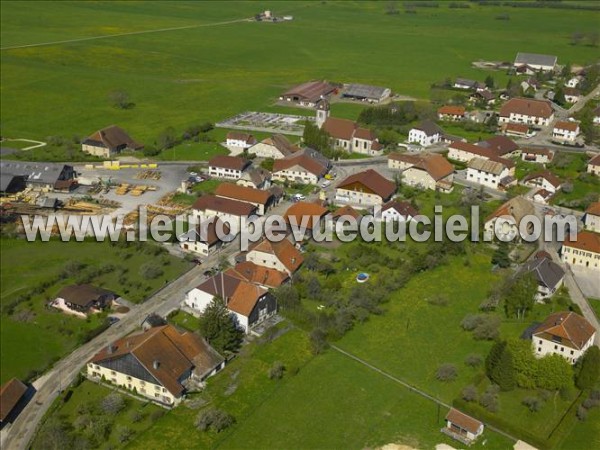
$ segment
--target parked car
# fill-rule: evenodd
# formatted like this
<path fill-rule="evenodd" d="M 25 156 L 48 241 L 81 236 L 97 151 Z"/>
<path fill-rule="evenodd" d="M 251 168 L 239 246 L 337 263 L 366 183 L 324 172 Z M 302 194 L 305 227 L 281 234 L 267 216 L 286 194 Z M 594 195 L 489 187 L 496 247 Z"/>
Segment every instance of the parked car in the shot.
<path fill-rule="evenodd" d="M 321 187 L 323 188 L 327 188 L 330 184 L 331 186 L 331 182 L 330 180 L 326 180 L 322 182 Z"/>
<path fill-rule="evenodd" d="M 292 195 L 292 201 L 296 202 L 299 201 L 305 200 L 305 196 L 299 193 Z"/>

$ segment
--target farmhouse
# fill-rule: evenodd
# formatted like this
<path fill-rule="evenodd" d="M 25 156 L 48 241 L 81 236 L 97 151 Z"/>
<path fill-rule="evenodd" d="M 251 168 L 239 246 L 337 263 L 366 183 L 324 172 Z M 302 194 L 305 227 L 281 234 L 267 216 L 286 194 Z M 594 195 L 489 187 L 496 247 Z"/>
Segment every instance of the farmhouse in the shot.
<path fill-rule="evenodd" d="M 594 202 L 586 209 L 585 214 L 583 218 L 583 222 L 586 229 L 595 232 L 600 233 L 600 202 Z"/>
<path fill-rule="evenodd" d="M 272 175 L 268 170 L 258 167 L 252 166 L 243 172 L 241 178 L 236 181 L 236 184 L 242 186 L 265 190 L 269 188 L 271 184 L 271 179 Z"/>
<path fill-rule="evenodd" d="M 559 141 L 563 143 L 574 143 L 580 131 L 579 123 L 570 121 L 557 121 L 554 126 L 552 135 L 553 139 Z"/>
<path fill-rule="evenodd" d="M 546 170 L 540 172 L 532 173 L 524 177 L 522 181 L 523 184 L 530 187 L 538 187 L 546 190 L 552 193 L 556 193 L 561 187 L 561 182 L 559 178 L 551 172 Z"/>
<path fill-rule="evenodd" d="M 420 213 L 409 203 L 404 201 L 399 201 L 393 200 L 388 202 L 381 207 L 381 220 L 385 222 L 399 222 L 403 221 L 407 222 L 411 220 Z"/>
<path fill-rule="evenodd" d="M 391 96 L 391 90 L 388 88 L 358 84 L 347 84 L 342 92 L 342 98 L 344 98 L 361 101 L 366 101 L 370 103 L 379 103 L 384 101 Z"/>
<path fill-rule="evenodd" d="M 597 176 L 600 176 L 600 154 L 597 154 L 591 158 L 588 162 L 587 167 L 587 173 L 590 173 Z"/>
<path fill-rule="evenodd" d="M 582 231 L 577 234 L 576 240 L 566 239 L 563 243 L 561 250 L 561 254 L 563 262 L 576 266 L 589 268 L 600 272 L 600 235 L 589 231 Z"/>
<path fill-rule="evenodd" d="M 409 143 L 417 143 L 424 147 L 430 146 L 440 142 L 443 134 L 443 130 L 438 125 L 431 121 L 427 120 L 422 122 L 417 126 L 413 128 L 409 131 L 408 140 Z"/>
<path fill-rule="evenodd" d="M 217 217 L 211 217 L 206 220 L 202 221 L 194 228 L 183 234 L 178 237 L 181 249 L 187 252 L 195 253 L 204 256 L 208 256 L 216 253 L 229 239 L 224 237 L 230 235 L 230 229 L 228 224 L 224 223 Z M 225 241 L 219 239 L 219 232 L 222 230 Z"/>
<path fill-rule="evenodd" d="M 235 131 L 229 131 L 226 137 L 226 146 L 244 149 L 247 149 L 256 144 L 257 142 L 253 135 L 247 133 Z"/>
<path fill-rule="evenodd" d="M 104 379 L 113 384 L 129 390 L 136 390 L 137 394 L 156 402 L 171 406 L 179 403 L 186 391 L 186 385 L 200 383 L 224 367 L 225 361 L 212 347 L 197 334 L 190 332 L 181 332 L 171 325 L 151 328 L 147 331 L 120 339 L 104 348 L 87 363 L 87 375 L 94 380 Z"/>
<path fill-rule="evenodd" d="M 239 279 L 259 286 L 266 289 L 274 289 L 289 281 L 289 276 L 287 272 L 261 266 L 250 261 L 239 262 L 236 266 L 227 270 L 224 274 L 239 278 Z"/>
<path fill-rule="evenodd" d="M 232 234 L 237 234 L 240 230 L 242 219 L 249 221 L 250 217 L 257 213 L 257 207 L 249 203 L 222 197 L 218 197 L 214 195 L 205 195 L 198 198 L 192 207 L 192 211 L 195 216 L 199 217 L 201 222 L 215 216 L 219 217 L 221 221 L 227 224 Z"/>
<path fill-rule="evenodd" d="M 546 299 L 551 297 L 562 285 L 565 273 L 559 265 L 553 262 L 550 258 L 543 255 L 537 256 L 534 259 L 530 260 L 522 266 L 519 272 L 520 274 L 529 273 L 533 274 L 538 284 L 538 289 L 535 297 L 537 302 L 542 302 Z"/>
<path fill-rule="evenodd" d="M 294 145 L 284 136 L 280 134 L 277 134 L 265 139 L 248 149 L 248 152 L 254 154 L 258 157 L 276 159 L 280 159 L 300 151 L 300 147 Z"/>
<path fill-rule="evenodd" d="M 369 169 L 350 176 L 339 183 L 336 188 L 335 199 L 336 203 L 343 204 L 359 205 L 365 207 L 381 205 L 391 199 L 396 190 L 396 184 L 381 175 L 373 169 Z"/>
<path fill-rule="evenodd" d="M 556 67 L 557 61 L 557 57 L 552 55 L 547 55 L 531 53 L 525 53 L 519 52 L 516 57 L 514 63 L 514 67 L 517 69 L 521 68 L 525 66 L 530 69 L 534 72 L 540 71 L 554 71 Z"/>
<path fill-rule="evenodd" d="M 521 157 L 523 161 L 537 163 L 545 164 L 551 162 L 554 156 L 554 152 L 546 148 L 522 148 L 521 151 Z"/>
<path fill-rule="evenodd" d="M 320 153 L 314 150 L 308 148 L 282 159 L 276 160 L 273 167 L 273 180 L 287 181 L 304 184 L 317 184 L 320 179 L 328 172 L 331 165 L 330 161 Z"/>
<path fill-rule="evenodd" d="M 336 87 L 333 85 L 325 81 L 310 81 L 291 88 L 280 96 L 279 99 L 283 101 L 292 102 L 296 103 L 302 106 L 310 107 L 314 107 L 319 100 L 328 97 L 336 91 Z"/>
<path fill-rule="evenodd" d="M 468 164 L 466 177 L 468 181 L 476 183 L 494 189 L 504 189 L 515 183 L 516 181 L 511 175 L 511 168 L 499 161 L 494 161 L 477 157 L 472 159 Z"/>
<path fill-rule="evenodd" d="M 505 136 L 494 136 L 490 138 L 482 141 L 479 141 L 476 145 L 493 151 L 495 155 L 500 157 L 513 156 L 518 154 L 519 146 L 513 141 Z"/>
<path fill-rule="evenodd" d="M 466 109 L 462 106 L 445 105 L 441 107 L 437 110 L 439 120 L 452 121 L 460 121 L 464 119 L 466 115 Z"/>
<path fill-rule="evenodd" d="M 487 89 L 479 90 L 472 93 L 469 97 L 469 101 L 473 103 L 481 103 L 485 105 L 491 105 L 495 103 L 496 99 L 495 95 Z"/>
<path fill-rule="evenodd" d="M 526 216 L 535 215 L 535 209 L 531 202 L 522 197 L 514 197 L 503 204 L 490 215 L 486 218 L 484 226 L 484 239 L 489 240 L 495 237 L 501 240 L 511 240 L 515 237 L 519 237 L 519 224 Z"/>
<path fill-rule="evenodd" d="M 505 135 L 511 136 L 522 137 L 526 137 L 529 132 L 529 126 L 525 124 L 511 123 L 506 123 L 502 125 L 502 129 Z"/>
<path fill-rule="evenodd" d="M 3 179 L 8 178 L 6 189 L 20 189 L 22 186 L 22 180 L 24 179 L 26 187 L 36 191 L 46 192 L 67 190 L 68 191 L 77 186 L 76 173 L 73 166 L 59 163 L 35 163 L 15 161 L 14 162 L 0 161 L 0 170 Z M 4 189 L 4 180 L 2 183 Z"/>
<path fill-rule="evenodd" d="M 26 385 L 16 378 L 12 378 L 0 387 L 0 424 L 3 425 L 13 421 L 19 413 L 21 409 L 19 406 L 23 406 L 25 402 L 25 395 L 29 389 Z"/>
<path fill-rule="evenodd" d="M 592 325 L 583 317 L 573 312 L 559 312 L 549 315 L 544 322 L 536 328 L 532 335 L 532 341 L 534 348 L 534 352 L 537 357 L 553 354 L 557 354 L 563 357 L 571 364 L 575 364 L 588 348 L 592 346 L 596 335 L 596 331 Z"/>
<path fill-rule="evenodd" d="M 509 100 L 501 107 L 499 115 L 499 124 L 511 122 L 520 123 L 529 125 L 548 126 L 554 118 L 554 112 L 550 102 L 546 100 L 538 100 L 522 98 L 514 98 Z"/>
<path fill-rule="evenodd" d="M 273 269 L 286 273 L 290 276 L 296 272 L 305 260 L 299 250 L 286 238 L 276 242 L 265 239 L 257 243 L 250 248 L 246 256 L 246 260 L 262 267 Z"/>
<path fill-rule="evenodd" d="M 213 177 L 237 180 L 241 178 L 243 172 L 250 166 L 251 162 L 240 157 L 221 155 L 219 155 L 212 158 L 208 163 L 209 171 L 209 175 Z"/>
<path fill-rule="evenodd" d="M 215 189 L 215 195 L 218 197 L 234 200 L 250 204 L 256 207 L 256 213 L 259 215 L 264 215 L 273 202 L 273 195 L 268 191 L 256 189 L 250 187 L 246 187 L 230 183 L 222 183 Z"/>
<path fill-rule="evenodd" d="M 394 153 L 388 154 L 388 167 L 392 169 L 398 169 L 403 170 L 402 175 L 403 182 L 407 185 L 445 192 L 451 192 L 453 188 L 453 179 L 454 167 L 442 156 L 438 154 L 412 155 Z"/>
<path fill-rule="evenodd" d="M 474 441 L 483 434 L 484 427 L 483 423 L 453 408 L 452 407 L 446 416 L 446 427 L 441 430 L 444 434 L 466 445 L 470 445 Z"/>
<path fill-rule="evenodd" d="M 108 290 L 87 284 L 71 285 L 62 288 L 58 293 L 55 302 L 56 306 L 62 309 L 79 315 L 86 316 L 91 313 L 99 312 L 109 306 L 116 297 L 114 293 Z"/>
<path fill-rule="evenodd" d="M 477 157 L 487 159 L 495 157 L 495 154 L 490 150 L 484 147 L 469 143 L 467 142 L 457 141 L 450 144 L 448 148 L 449 150 L 447 156 L 449 159 L 461 162 L 468 162 Z"/>
<path fill-rule="evenodd" d="M 120 153 L 125 150 L 139 150 L 143 148 L 143 145 L 136 142 L 121 128 L 114 125 L 113 125 L 97 131 L 93 134 L 82 141 L 82 151 L 89 154 L 103 158 L 110 158 Z"/>
<path fill-rule="evenodd" d="M 578 102 L 581 98 L 581 92 L 577 89 L 575 88 L 565 87 L 563 91 L 565 100 L 568 103 L 574 103 Z"/>

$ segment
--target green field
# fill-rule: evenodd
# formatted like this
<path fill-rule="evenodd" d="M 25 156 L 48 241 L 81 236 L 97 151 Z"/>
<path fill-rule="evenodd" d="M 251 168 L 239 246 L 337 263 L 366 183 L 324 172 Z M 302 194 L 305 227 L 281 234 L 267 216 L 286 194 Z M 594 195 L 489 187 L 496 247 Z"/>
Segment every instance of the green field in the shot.
<path fill-rule="evenodd" d="M 1 238 L 1 300 L 2 312 L 0 316 L 1 328 L 1 378 L 3 382 L 15 376 L 25 380 L 45 369 L 55 360 L 67 354 L 87 339 L 89 335 L 103 323 L 106 314 L 95 315 L 86 320 L 67 315 L 46 306 L 46 302 L 53 299 L 63 286 L 80 282 L 86 282 L 112 290 L 129 301 L 140 302 L 168 281 L 175 279 L 188 268 L 191 264 L 164 253 L 152 256 L 156 246 L 147 244 L 139 248 L 113 246 L 108 243 L 51 241 L 47 243 Z M 164 273 L 154 279 L 144 279 L 139 270 L 150 256 L 160 265 Z M 21 296 L 31 292 L 30 297 L 11 307 Z M 79 268 L 69 265 L 70 260 L 85 265 Z M 67 272 L 64 277 L 60 275 L 63 270 Z"/>
<path fill-rule="evenodd" d="M 317 78 L 343 82 L 361 82 L 387 86 L 401 94 L 428 99 L 430 84 L 448 77 L 464 76 L 482 80 L 488 73 L 470 67 L 471 62 L 480 59 L 511 61 L 519 50 L 559 55 L 559 62 L 587 63 L 597 56 L 597 50 L 585 45 L 571 46 L 569 36 L 574 31 L 588 32 L 597 29 L 597 14 L 586 11 L 491 7 L 480 7 L 472 3 L 469 9 L 449 9 L 444 3 L 438 8 L 418 8 L 417 14 L 385 15 L 385 3 L 340 2 L 256 3 L 127 2 L 27 2 L 4 1 L 1 7 L 2 68 L 1 81 L 2 136 L 44 139 L 48 136 L 83 136 L 112 123 L 121 125 L 140 141 L 150 143 L 169 125 L 181 132 L 190 124 L 219 120 L 246 110 L 288 110 L 271 105 L 280 93 L 293 84 Z M 216 22 L 249 17 L 264 8 L 295 16 L 292 22 L 279 24 L 244 22 L 212 26 Z M 185 26 L 197 26 L 193 28 L 15 49 L 5 47 Z M 126 90 L 135 106 L 130 109 L 115 109 L 106 97 L 113 90 Z M 333 106 L 333 115 L 356 117 L 361 106 L 341 104 Z M 163 158 L 193 158 L 195 150 L 183 148 L 179 154 L 164 154 Z M 508 21 L 495 20 L 504 11 L 511 15 Z M 505 74 L 493 74 L 500 81 Z"/>

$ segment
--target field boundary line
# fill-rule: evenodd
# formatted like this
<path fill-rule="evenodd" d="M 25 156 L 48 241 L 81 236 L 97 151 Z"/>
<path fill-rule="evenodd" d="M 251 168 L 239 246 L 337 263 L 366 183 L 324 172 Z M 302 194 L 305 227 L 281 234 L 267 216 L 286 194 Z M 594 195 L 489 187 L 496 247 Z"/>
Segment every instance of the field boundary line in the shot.
<path fill-rule="evenodd" d="M 438 405 L 448 408 L 452 408 L 454 407 L 430 395 L 407 382 L 388 373 L 381 369 L 333 344 L 329 344 L 331 348 L 349 358 L 365 366 L 378 373 L 399 384 L 413 392 L 433 402 Z M 516 442 L 519 439 L 489 424 L 484 422 L 488 428 Z"/>
<path fill-rule="evenodd" d="M 226 21 L 202 24 L 190 25 L 178 27 L 173 27 L 149 30 L 144 30 L 96 36 L 48 42 L 0 47 L 0 50 L 4 50 L 19 49 L 63 44 L 68 43 L 72 43 L 118 37 L 136 35 L 182 30 L 198 28 L 224 25 L 249 21 L 249 18 L 244 18 L 242 19 L 238 19 Z"/>

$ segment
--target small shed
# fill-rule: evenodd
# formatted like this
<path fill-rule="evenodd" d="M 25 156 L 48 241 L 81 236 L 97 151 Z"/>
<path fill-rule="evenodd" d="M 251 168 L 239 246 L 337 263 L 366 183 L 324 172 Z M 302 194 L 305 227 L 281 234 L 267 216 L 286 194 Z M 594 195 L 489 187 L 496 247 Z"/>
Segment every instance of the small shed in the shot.
<path fill-rule="evenodd" d="M 484 427 L 483 423 L 453 408 L 451 408 L 446 417 L 446 427 L 440 430 L 445 434 L 458 441 L 466 445 L 470 445 L 474 441 L 483 433 Z"/>

